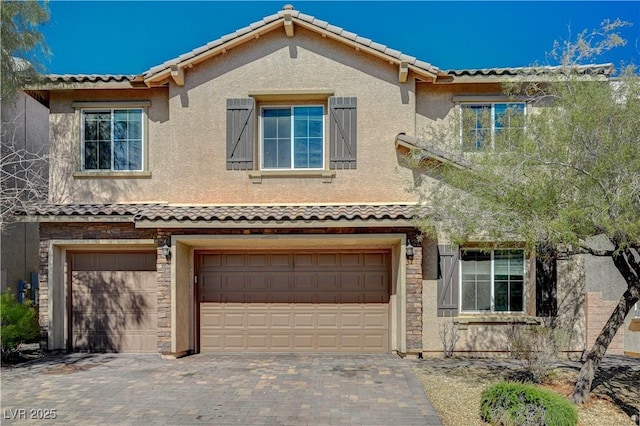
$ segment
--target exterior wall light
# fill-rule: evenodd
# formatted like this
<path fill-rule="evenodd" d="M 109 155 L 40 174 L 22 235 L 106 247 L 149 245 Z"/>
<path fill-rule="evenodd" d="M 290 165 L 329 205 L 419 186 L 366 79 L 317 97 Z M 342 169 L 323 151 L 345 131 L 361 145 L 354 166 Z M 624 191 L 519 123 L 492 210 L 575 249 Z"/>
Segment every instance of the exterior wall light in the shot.
<path fill-rule="evenodd" d="M 161 249 L 162 249 L 162 253 L 166 260 L 170 259 L 171 255 L 171 250 L 166 241 L 165 242 Z"/>
<path fill-rule="evenodd" d="M 413 260 L 414 256 L 414 248 L 411 244 L 411 243 L 409 239 L 407 239 L 406 247 L 405 248 L 406 256 L 408 260 Z"/>

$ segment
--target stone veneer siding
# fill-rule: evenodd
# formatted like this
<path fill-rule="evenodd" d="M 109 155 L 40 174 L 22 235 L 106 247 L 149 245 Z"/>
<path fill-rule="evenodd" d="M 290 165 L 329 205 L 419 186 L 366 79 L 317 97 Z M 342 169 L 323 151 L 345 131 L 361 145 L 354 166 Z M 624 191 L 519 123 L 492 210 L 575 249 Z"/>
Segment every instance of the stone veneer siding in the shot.
<path fill-rule="evenodd" d="M 422 348 L 422 315 L 423 311 L 422 302 L 422 280 L 423 276 L 422 269 L 422 247 L 414 247 L 414 255 L 413 259 L 407 261 L 406 270 L 406 325 L 407 353 L 421 352 Z"/>
<path fill-rule="evenodd" d="M 157 290 L 158 299 L 157 304 L 158 313 L 157 314 L 157 338 L 158 351 L 162 354 L 171 354 L 171 264 L 162 253 L 162 246 L 167 239 L 172 235 L 168 232 L 158 231 L 158 241 L 163 242 L 157 245 L 157 271 L 158 275 Z"/>
<path fill-rule="evenodd" d="M 131 223 L 92 223 L 42 223 L 40 227 L 40 322 L 42 333 L 42 341 L 46 349 L 48 329 L 48 270 L 49 240 L 116 239 L 156 239 L 156 263 L 158 276 L 157 289 L 158 300 L 157 331 L 158 353 L 171 354 L 171 263 L 163 256 L 161 246 L 173 235 L 195 234 L 248 235 L 245 229 L 138 229 Z M 407 351 L 411 353 L 420 352 L 422 347 L 422 250 L 419 246 L 414 248 L 414 257 L 411 261 L 407 260 L 406 271 L 406 309 Z M 281 229 L 250 229 L 248 234 L 342 234 L 415 233 L 415 229 L 401 228 L 375 228 L 369 229 L 353 228 Z"/>

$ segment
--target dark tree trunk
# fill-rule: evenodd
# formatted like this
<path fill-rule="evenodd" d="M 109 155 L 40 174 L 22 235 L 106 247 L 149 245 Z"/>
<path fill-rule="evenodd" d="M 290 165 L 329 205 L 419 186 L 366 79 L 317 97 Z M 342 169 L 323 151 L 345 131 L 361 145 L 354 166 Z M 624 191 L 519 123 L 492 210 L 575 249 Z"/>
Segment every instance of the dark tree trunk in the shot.
<path fill-rule="evenodd" d="M 577 404 L 583 404 L 587 402 L 591 391 L 591 386 L 600 363 L 608 347 L 618 330 L 623 324 L 626 317 L 634 305 L 639 300 L 640 294 L 640 266 L 631 249 L 627 249 L 621 252 L 614 252 L 613 257 L 614 263 L 619 271 L 627 282 L 628 288 L 620 299 L 618 304 L 597 338 L 580 371 L 572 396 L 573 402 Z"/>

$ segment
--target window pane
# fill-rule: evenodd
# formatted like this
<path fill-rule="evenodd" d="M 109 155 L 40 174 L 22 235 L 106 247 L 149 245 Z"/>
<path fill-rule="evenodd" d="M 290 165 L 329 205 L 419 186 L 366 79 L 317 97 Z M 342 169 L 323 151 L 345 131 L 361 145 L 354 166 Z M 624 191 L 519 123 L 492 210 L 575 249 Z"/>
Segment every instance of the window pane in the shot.
<path fill-rule="evenodd" d="M 128 143 L 125 141 L 114 141 L 114 170 L 128 170 Z"/>
<path fill-rule="evenodd" d="M 98 168 L 102 170 L 111 169 L 111 145 L 110 141 L 102 142 L 98 142 Z"/>
<path fill-rule="evenodd" d="M 98 164 L 97 159 L 98 156 L 97 151 L 97 142 L 92 141 L 85 143 L 84 154 L 84 166 L 85 170 L 94 170 L 98 168 L 97 165 Z"/>
<path fill-rule="evenodd" d="M 507 281 L 497 281 L 497 279 L 494 283 L 494 298 L 495 296 L 494 305 L 494 309 L 497 311 L 508 311 L 509 303 L 509 290 Z"/>
<path fill-rule="evenodd" d="M 265 139 L 263 143 L 263 168 L 277 168 L 277 139 Z"/>
<path fill-rule="evenodd" d="M 262 110 L 263 130 L 263 168 L 290 168 L 291 162 L 290 156 L 291 146 L 290 138 L 291 130 L 291 110 L 288 108 L 266 108 Z"/>
<path fill-rule="evenodd" d="M 468 151 L 472 151 L 479 150 L 486 146 L 490 146 L 491 139 L 491 105 L 463 105 L 461 109 L 462 111 L 462 124 L 463 146 L 463 150 Z"/>
<path fill-rule="evenodd" d="M 509 311 L 523 311 L 524 306 L 523 305 L 523 281 L 513 281 L 510 283 L 509 294 L 510 298 L 509 303 Z"/>
<path fill-rule="evenodd" d="M 127 122 L 125 121 L 115 121 L 114 124 L 114 140 L 126 140 L 127 136 Z"/>
<path fill-rule="evenodd" d="M 490 310 L 491 306 L 491 258 L 490 254 L 472 250 L 464 250 L 461 255 L 462 281 L 462 290 L 463 296 L 462 310 L 469 310 L 473 311 L 486 310 Z"/>
<path fill-rule="evenodd" d="M 89 141 L 93 141 L 97 140 L 98 124 L 99 123 L 95 120 L 91 120 L 87 119 L 84 124 L 84 139 L 87 143 Z"/>
<path fill-rule="evenodd" d="M 524 129 L 524 103 L 505 103 L 494 105 L 495 113 L 495 135 L 496 139 L 495 144 L 497 149 L 507 149 L 512 143 L 516 141 Z"/>
<path fill-rule="evenodd" d="M 462 311 L 472 311 L 476 310 L 476 301 L 475 282 L 471 282 L 463 281 L 462 286 Z"/>
<path fill-rule="evenodd" d="M 496 250 L 494 254 L 495 294 L 495 309 L 498 311 L 523 311 L 524 264 L 524 252 L 521 250 Z"/>
<path fill-rule="evenodd" d="M 276 167 L 279 168 L 290 168 L 291 162 L 291 150 L 290 145 L 291 143 L 289 139 L 279 139 L 277 146 L 278 147 L 277 158 L 278 163 Z"/>
<path fill-rule="evenodd" d="M 323 164 L 323 107 L 294 107 L 294 126 L 295 144 L 294 146 L 295 156 L 294 168 L 321 168 Z"/>

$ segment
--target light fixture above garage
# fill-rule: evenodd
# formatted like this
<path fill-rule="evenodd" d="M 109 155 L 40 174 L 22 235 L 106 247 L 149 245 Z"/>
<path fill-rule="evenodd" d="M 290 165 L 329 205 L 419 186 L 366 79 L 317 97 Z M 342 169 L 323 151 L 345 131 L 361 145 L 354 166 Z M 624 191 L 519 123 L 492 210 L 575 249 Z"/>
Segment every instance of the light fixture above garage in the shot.
<path fill-rule="evenodd" d="M 408 260 L 413 260 L 414 254 L 414 248 L 411 243 L 409 239 L 407 237 L 407 241 L 405 249 L 406 256 Z"/>
<path fill-rule="evenodd" d="M 171 249 L 168 245 L 166 239 L 164 243 L 164 244 L 161 249 L 162 249 L 162 253 L 166 260 L 170 259 L 171 255 Z"/>

